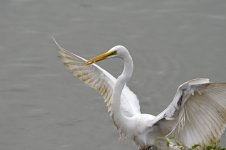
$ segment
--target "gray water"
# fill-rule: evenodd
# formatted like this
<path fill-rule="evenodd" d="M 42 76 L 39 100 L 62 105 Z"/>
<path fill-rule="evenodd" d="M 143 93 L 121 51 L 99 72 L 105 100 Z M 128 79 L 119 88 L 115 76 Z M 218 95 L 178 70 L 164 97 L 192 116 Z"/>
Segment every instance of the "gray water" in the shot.
<path fill-rule="evenodd" d="M 1 0 L 0 5 L 0 127 L 0 150 L 89 150 L 131 150 L 137 148 L 128 141 L 119 141 L 117 132 L 108 114 L 101 97 L 94 91 L 72 76 L 63 66 L 57 57 L 57 49 L 50 38 L 53 34 L 59 43 L 64 47 L 86 58 L 99 54 L 118 44 L 124 45 L 129 49 L 134 60 L 134 76 L 128 85 L 139 96 L 142 112 L 158 114 L 170 103 L 175 93 L 177 86 L 186 81 L 198 77 L 207 77 L 216 82 L 226 81 L 226 0 L 117 0 L 9 0 Z M 98 64 L 116 76 L 122 71 L 122 63 L 117 60 L 107 60 Z M 225 133 L 222 139 L 222 145 L 226 146 L 226 138 Z"/>

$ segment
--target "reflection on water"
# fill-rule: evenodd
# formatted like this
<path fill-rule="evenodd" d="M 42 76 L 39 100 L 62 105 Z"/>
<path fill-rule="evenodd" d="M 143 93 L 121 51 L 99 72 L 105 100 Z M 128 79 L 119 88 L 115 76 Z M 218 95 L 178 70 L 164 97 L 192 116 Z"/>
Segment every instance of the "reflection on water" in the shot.
<path fill-rule="evenodd" d="M 56 47 L 50 39 L 53 34 L 63 46 L 87 58 L 105 51 L 117 44 L 125 45 L 130 51 L 134 59 L 135 67 L 134 75 L 128 86 L 138 95 L 141 102 L 142 112 L 157 114 L 163 110 L 171 101 L 178 85 L 187 80 L 197 77 L 207 77 L 215 81 L 226 81 L 226 58 L 225 44 L 226 34 L 226 17 L 225 1 L 204 0 L 198 1 L 192 0 L 188 1 L 178 0 L 148 1 L 123 0 L 119 1 L 103 0 L 84 1 L 82 0 L 70 1 L 50 0 L 46 1 L 30 0 L 9 0 L 0 2 L 0 71 L 0 148 L 6 150 L 23 150 L 27 149 L 38 150 L 42 149 L 57 150 L 93 149 L 98 150 L 106 149 L 110 150 L 121 149 L 125 150 L 136 149 L 131 143 L 118 141 L 118 136 L 104 105 L 99 95 L 69 74 L 58 59 Z M 122 64 L 115 59 L 98 63 L 113 74 L 118 75 L 122 69 Z M 222 142 L 225 147 L 225 136 L 224 136 Z"/>

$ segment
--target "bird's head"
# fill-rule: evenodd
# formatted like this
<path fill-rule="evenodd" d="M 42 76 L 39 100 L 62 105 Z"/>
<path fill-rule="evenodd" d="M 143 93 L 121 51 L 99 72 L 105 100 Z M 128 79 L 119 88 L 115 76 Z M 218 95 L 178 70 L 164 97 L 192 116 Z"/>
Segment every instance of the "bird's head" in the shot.
<path fill-rule="evenodd" d="M 122 59 L 123 59 L 128 56 L 129 56 L 129 52 L 128 52 L 127 48 L 123 47 L 125 46 L 118 45 L 116 46 L 115 46 L 108 51 L 97 56 L 92 58 L 89 60 L 85 62 L 88 66 L 89 65 L 96 62 L 109 58 L 118 57 Z"/>

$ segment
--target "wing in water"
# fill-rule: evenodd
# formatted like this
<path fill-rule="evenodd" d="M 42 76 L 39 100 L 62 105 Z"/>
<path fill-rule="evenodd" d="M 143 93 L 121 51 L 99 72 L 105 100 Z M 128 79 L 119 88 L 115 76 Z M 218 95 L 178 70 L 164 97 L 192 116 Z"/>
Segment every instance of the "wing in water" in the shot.
<path fill-rule="evenodd" d="M 223 133 L 226 126 L 226 83 L 210 83 L 208 79 L 195 79 L 190 81 L 186 82 L 179 87 L 176 94 L 174 99 L 170 105 L 161 113 L 157 117 L 156 125 L 157 123 L 160 128 L 165 128 L 171 122 L 173 122 L 170 127 L 170 133 L 167 134 L 173 137 L 176 141 L 181 143 L 186 146 L 190 147 L 195 144 L 199 144 L 203 146 L 211 145 L 217 143 Z"/>
<path fill-rule="evenodd" d="M 54 43 L 58 46 L 59 50 L 60 57 L 66 68 L 76 77 L 77 77 L 86 84 L 90 87 L 94 89 L 103 96 L 106 105 L 111 116 L 113 116 L 114 115 L 112 111 L 111 102 L 112 95 L 114 87 L 116 80 L 112 75 L 97 65 L 96 64 L 88 65 L 84 64 L 87 60 L 81 57 L 66 50 L 59 45 L 53 37 Z M 140 113 L 140 109 L 139 102 L 135 94 L 126 86 L 125 86 L 122 92 L 122 107 L 124 107 L 124 113 L 126 113 L 126 115 L 131 116 L 135 114 Z M 118 127 L 116 122 L 114 120 L 114 122 L 116 126 L 120 131 L 120 127 Z"/>

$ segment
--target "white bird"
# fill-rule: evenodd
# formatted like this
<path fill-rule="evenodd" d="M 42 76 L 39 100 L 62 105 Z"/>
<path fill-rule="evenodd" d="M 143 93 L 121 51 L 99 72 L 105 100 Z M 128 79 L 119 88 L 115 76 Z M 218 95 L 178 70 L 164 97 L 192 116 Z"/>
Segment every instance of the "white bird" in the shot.
<path fill-rule="evenodd" d="M 223 133 L 226 126 L 226 83 L 213 83 L 208 80 L 210 79 L 202 78 L 194 79 L 186 82 L 179 86 L 173 100 L 169 106 L 157 116 L 146 114 L 142 114 L 140 111 L 139 101 L 136 95 L 128 88 L 126 84 L 132 76 L 133 70 L 133 60 L 127 48 L 119 45 L 112 48 L 108 51 L 89 60 L 83 58 L 64 49 L 53 39 L 59 49 L 60 57 L 65 67 L 69 69 L 72 74 L 77 77 L 90 87 L 94 89 L 102 95 L 104 99 L 109 112 L 112 117 L 113 121 L 119 132 L 135 142 L 137 145 L 139 150 L 149 150 L 154 148 L 156 144 L 156 140 L 160 137 L 173 137 L 175 141 L 188 147 L 192 147 L 194 144 L 198 144 L 204 147 L 208 145 L 215 144 L 220 138 Z M 124 63 L 124 69 L 121 75 L 117 78 L 114 77 L 109 73 L 94 63 L 111 57 L 116 57 L 122 59 Z"/>

